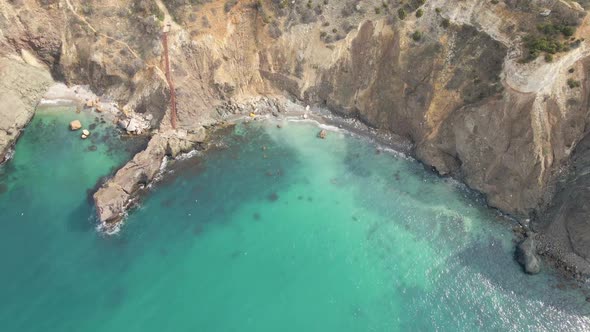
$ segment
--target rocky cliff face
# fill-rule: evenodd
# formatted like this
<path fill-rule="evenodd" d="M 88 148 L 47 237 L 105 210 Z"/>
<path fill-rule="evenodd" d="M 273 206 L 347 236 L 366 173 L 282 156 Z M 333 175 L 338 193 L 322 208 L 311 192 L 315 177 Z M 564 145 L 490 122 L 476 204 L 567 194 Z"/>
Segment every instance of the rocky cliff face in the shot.
<path fill-rule="evenodd" d="M 585 152 L 578 145 L 588 133 L 588 19 L 580 1 L 558 0 L 506 1 L 470 0 L 459 1 L 439 0 L 384 1 L 334 0 L 291 1 L 277 0 L 252 1 L 70 0 L 0 0 L 0 59 L 32 57 L 57 79 L 79 84 L 88 84 L 97 92 L 118 101 L 122 109 L 152 115 L 153 122 L 165 135 L 156 134 L 150 146 L 166 146 L 171 138 L 168 106 L 170 91 L 163 72 L 161 36 L 162 27 L 169 25 L 170 54 L 176 91 L 179 126 L 184 136 L 201 133 L 201 129 L 221 121 L 231 106 L 259 96 L 287 96 L 308 104 L 320 105 L 342 115 L 356 117 L 373 126 L 412 141 L 416 156 L 442 174 L 456 176 L 487 196 L 490 205 L 522 218 L 534 218 L 534 228 L 560 244 L 586 265 L 590 246 L 586 222 L 583 202 L 571 188 L 584 187 Z M 145 178 L 155 165 L 137 169 L 131 164 L 120 170 L 132 179 Z M 164 149 L 156 149 L 159 157 L 165 154 Z M 109 197 L 100 190 L 97 197 Z M 125 208 L 113 210 L 115 216 Z"/>
<path fill-rule="evenodd" d="M 28 64 L 20 59 L 0 57 L 0 163 L 4 162 L 9 156 L 9 150 L 20 134 L 21 129 L 30 121 L 34 114 L 34 110 L 37 103 L 51 83 L 52 79 L 48 71 L 41 66 Z"/>

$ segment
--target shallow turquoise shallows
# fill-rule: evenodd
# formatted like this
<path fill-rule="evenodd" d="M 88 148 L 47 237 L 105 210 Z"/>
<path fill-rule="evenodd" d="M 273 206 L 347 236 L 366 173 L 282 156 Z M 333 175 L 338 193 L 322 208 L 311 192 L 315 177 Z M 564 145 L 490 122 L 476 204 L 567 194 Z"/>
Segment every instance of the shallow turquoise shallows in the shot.
<path fill-rule="evenodd" d="M 225 148 L 172 164 L 163 180 L 155 185 L 118 234 L 111 236 L 98 233 L 91 197 L 96 182 L 126 161 L 145 141 L 121 139 L 112 128 L 90 114 L 76 114 L 70 109 L 41 109 L 18 144 L 14 159 L 0 168 L 0 331 L 109 331 L 323 331 L 365 331 L 588 330 L 590 306 L 585 300 L 586 289 L 575 289 L 545 268 L 541 275 L 525 276 L 512 258 L 512 223 L 484 206 L 459 183 L 427 173 L 419 163 L 377 148 L 372 142 L 340 132 L 330 132 L 326 140 L 317 139 L 318 127 L 310 123 L 284 122 L 280 129 L 271 121 L 238 125 L 225 139 Z M 91 139 L 81 140 L 78 132 L 69 132 L 66 124 L 79 117 L 86 126 L 93 122 Z"/>

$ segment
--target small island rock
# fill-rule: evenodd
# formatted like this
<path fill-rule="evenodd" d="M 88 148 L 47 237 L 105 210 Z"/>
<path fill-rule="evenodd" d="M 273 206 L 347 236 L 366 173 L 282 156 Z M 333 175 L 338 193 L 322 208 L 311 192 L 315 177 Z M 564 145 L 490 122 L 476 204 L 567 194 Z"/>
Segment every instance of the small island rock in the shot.
<path fill-rule="evenodd" d="M 82 125 L 80 121 L 79 120 L 75 120 L 70 122 L 70 128 L 72 131 L 76 131 L 82 128 Z"/>

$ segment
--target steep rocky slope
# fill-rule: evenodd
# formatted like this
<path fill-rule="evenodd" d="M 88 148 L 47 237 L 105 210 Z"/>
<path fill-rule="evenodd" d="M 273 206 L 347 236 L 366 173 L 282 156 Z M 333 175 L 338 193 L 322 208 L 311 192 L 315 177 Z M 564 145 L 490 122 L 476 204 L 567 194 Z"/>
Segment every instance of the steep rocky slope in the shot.
<path fill-rule="evenodd" d="M 4 162 L 9 156 L 9 150 L 20 134 L 20 130 L 30 121 L 34 114 L 35 107 L 41 97 L 49 86 L 53 81 L 48 70 L 36 64 L 32 65 L 27 63 L 20 59 L 0 57 L 0 157 L 0 163 Z"/>
<path fill-rule="evenodd" d="M 584 187 L 582 173 L 587 165 L 582 148 L 576 148 L 588 132 L 588 18 L 579 1 L 519 0 L 492 1 L 484 0 L 426 0 L 394 1 L 322 0 L 300 1 L 268 0 L 261 1 L 115 0 L 0 0 L 0 59 L 34 58 L 56 78 L 74 84 L 89 84 L 94 91 L 118 102 L 123 113 L 149 114 L 154 128 L 148 150 L 131 161 L 95 196 L 102 221 L 117 221 L 141 186 L 152 179 L 163 155 L 181 152 L 204 140 L 203 129 L 221 122 L 228 114 L 245 110 L 235 105 L 253 105 L 253 109 L 283 109 L 285 97 L 330 109 L 335 113 L 358 118 L 370 125 L 412 142 L 416 157 L 442 174 L 455 176 L 486 195 L 490 205 L 524 219 L 533 218 L 533 230 L 541 232 L 546 243 L 560 243 L 557 258 L 573 255 L 570 264 L 586 265 L 590 246 L 585 212 L 583 197 L 569 188 Z M 178 113 L 179 131 L 170 127 L 169 90 L 162 63 L 161 29 L 169 25 L 170 50 Z M 259 96 L 273 97 L 261 102 Z M 570 167 L 573 150 L 576 157 Z"/>

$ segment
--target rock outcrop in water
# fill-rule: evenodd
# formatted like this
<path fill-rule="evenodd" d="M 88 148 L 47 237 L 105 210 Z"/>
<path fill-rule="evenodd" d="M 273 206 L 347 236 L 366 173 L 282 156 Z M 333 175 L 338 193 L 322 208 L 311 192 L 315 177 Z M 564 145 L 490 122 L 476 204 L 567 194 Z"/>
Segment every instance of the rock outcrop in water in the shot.
<path fill-rule="evenodd" d="M 540 261 L 536 253 L 536 245 L 533 237 L 529 236 L 519 244 L 516 248 L 515 255 L 516 260 L 521 264 L 525 272 L 529 274 L 536 274 L 540 272 Z"/>
<path fill-rule="evenodd" d="M 509 0 L 495 2 L 486 0 L 364 1 L 359 0 L 296 2 L 272 0 L 214 1 L 106 0 L 14 1 L 0 0 L 0 61 L 16 63 L 37 62 L 58 79 L 74 84 L 90 84 L 94 91 L 118 102 L 126 112 L 141 114 L 169 136 L 165 139 L 157 133 L 146 149 L 126 165 L 95 197 L 101 221 L 117 220 L 139 188 L 155 175 L 171 139 L 181 139 L 182 133 L 219 123 L 229 111 L 249 113 L 252 109 L 231 108 L 260 96 L 283 96 L 330 109 L 335 113 L 356 118 L 380 130 L 392 132 L 413 143 L 415 156 L 444 175 L 453 175 L 487 196 L 490 205 L 522 218 L 531 217 L 545 254 L 560 259 L 568 255 L 567 265 L 589 267 L 590 235 L 584 191 L 569 188 L 585 188 L 584 169 L 590 164 L 578 142 L 586 140 L 588 115 L 589 22 L 581 1 Z M 169 87 L 162 69 L 161 30 L 167 23 L 180 131 L 170 129 Z M 7 120 L 20 129 L 27 121 Z M 34 101 L 36 94 L 25 94 Z"/>
<path fill-rule="evenodd" d="M 205 140 L 205 131 L 202 129 L 195 132 L 188 132 L 184 131 L 180 133 L 168 131 L 158 133 L 152 137 L 146 149 L 138 154 L 128 163 L 115 174 L 113 178 L 100 188 L 94 196 L 98 214 L 101 221 L 110 224 L 120 221 L 128 209 L 135 204 L 139 193 L 148 186 L 161 171 L 161 166 L 167 156 L 174 158 L 182 153 L 190 151 Z"/>
<path fill-rule="evenodd" d="M 82 125 L 80 121 L 78 120 L 74 120 L 69 123 L 70 130 L 75 131 L 80 130 L 82 127 Z"/>

